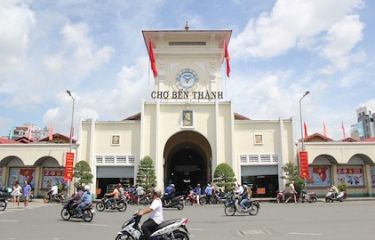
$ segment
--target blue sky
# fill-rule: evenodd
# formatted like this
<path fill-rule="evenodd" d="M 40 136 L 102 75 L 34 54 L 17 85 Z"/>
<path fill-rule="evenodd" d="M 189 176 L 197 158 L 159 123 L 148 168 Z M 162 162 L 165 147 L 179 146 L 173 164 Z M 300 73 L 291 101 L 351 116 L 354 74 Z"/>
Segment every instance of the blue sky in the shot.
<path fill-rule="evenodd" d="M 33 123 L 42 127 L 51 126 L 58 132 L 69 135 L 71 100 L 65 90 L 70 89 L 76 99 L 75 129 L 78 129 L 79 119 L 94 118 L 101 120 L 120 120 L 141 110 L 141 99 L 147 99 L 150 86 L 148 79 L 148 60 L 141 30 L 168 30 L 183 29 L 186 19 L 193 30 L 232 29 L 233 33 L 229 48 L 231 59 L 231 78 L 226 84 L 227 97 L 233 101 L 235 111 L 254 119 L 273 119 L 294 117 L 295 125 L 295 136 L 299 135 L 298 100 L 307 89 L 311 92 L 303 101 L 303 114 L 310 133 L 323 131 L 322 123 L 326 123 L 329 136 L 335 139 L 342 139 L 341 123 L 343 122 L 348 136 L 350 125 L 356 123 L 356 108 L 366 106 L 375 110 L 375 67 L 375 47 L 374 43 L 375 1 L 347 0 L 271 0 L 182 1 L 152 0 L 148 1 L 112 0 L 53 1 L 47 0 L 2 0 L 0 4 L 0 135 L 7 135 L 11 127 L 27 123 Z"/>

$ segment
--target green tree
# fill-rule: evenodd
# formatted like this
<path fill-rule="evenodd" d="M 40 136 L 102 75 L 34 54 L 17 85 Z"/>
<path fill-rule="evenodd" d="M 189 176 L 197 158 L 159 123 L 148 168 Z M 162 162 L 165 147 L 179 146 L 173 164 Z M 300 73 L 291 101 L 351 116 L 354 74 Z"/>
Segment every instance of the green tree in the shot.
<path fill-rule="evenodd" d="M 148 156 L 145 156 L 140 162 L 138 170 L 137 179 L 137 184 L 141 185 L 145 190 L 146 192 L 150 190 L 152 187 L 156 186 L 156 182 L 155 169 L 154 167 L 152 158 Z"/>
<path fill-rule="evenodd" d="M 226 163 L 220 163 L 215 169 L 214 174 L 214 178 L 213 182 L 219 187 L 223 187 L 225 192 L 229 191 L 231 191 L 234 189 L 236 180 L 234 172 L 230 165 L 229 165 Z"/>
<path fill-rule="evenodd" d="M 294 181 L 295 189 L 298 193 L 299 192 L 304 188 L 305 183 L 303 179 L 299 176 L 299 171 L 298 166 L 291 162 L 287 162 L 282 168 L 283 172 L 284 170 L 285 175 L 280 178 L 282 178 L 287 180 L 289 184 L 292 181 Z"/>
<path fill-rule="evenodd" d="M 92 182 L 93 175 L 91 173 L 91 169 L 89 165 L 86 161 L 82 160 L 78 162 L 77 162 L 74 168 L 74 171 L 73 176 L 76 180 L 75 186 L 81 186 L 91 184 Z"/>

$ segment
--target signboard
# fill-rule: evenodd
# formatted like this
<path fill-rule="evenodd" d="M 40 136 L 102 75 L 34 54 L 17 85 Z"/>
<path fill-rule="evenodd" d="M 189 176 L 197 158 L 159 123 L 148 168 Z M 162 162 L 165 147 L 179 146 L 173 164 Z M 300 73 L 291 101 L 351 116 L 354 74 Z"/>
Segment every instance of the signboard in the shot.
<path fill-rule="evenodd" d="M 323 166 L 310 166 L 309 169 L 310 176 L 308 180 L 307 181 L 308 186 L 313 187 L 329 187 L 331 184 L 330 178 L 331 179 L 330 173 L 331 169 L 329 165 L 325 166 L 321 165 Z"/>
<path fill-rule="evenodd" d="M 67 152 L 66 155 L 65 169 L 64 178 L 66 180 L 72 180 L 73 176 L 73 171 L 74 157 L 74 153 L 70 152 Z"/>
<path fill-rule="evenodd" d="M 364 186 L 364 179 L 363 170 L 362 166 L 346 166 L 344 167 L 337 167 L 337 181 L 346 183 L 348 186 L 353 187 L 360 186 Z"/>
<path fill-rule="evenodd" d="M 305 151 L 302 151 L 300 152 L 299 153 L 300 172 L 300 177 L 304 179 L 308 179 L 309 177 L 309 172 L 308 157 L 308 153 Z"/>
<path fill-rule="evenodd" d="M 55 185 L 58 186 L 64 183 L 64 168 L 44 168 L 43 171 L 42 185 L 42 189 L 49 189 L 53 186 Z"/>
<path fill-rule="evenodd" d="M 10 168 L 9 171 L 8 186 L 10 187 L 14 185 L 17 180 L 22 187 L 26 179 L 33 188 L 35 185 L 35 168 Z"/>

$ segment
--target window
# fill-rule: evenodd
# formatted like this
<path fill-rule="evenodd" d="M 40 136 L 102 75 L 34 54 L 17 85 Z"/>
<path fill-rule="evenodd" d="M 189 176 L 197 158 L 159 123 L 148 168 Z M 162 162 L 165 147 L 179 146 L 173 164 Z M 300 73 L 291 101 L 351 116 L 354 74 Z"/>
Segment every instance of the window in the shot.
<path fill-rule="evenodd" d="M 129 164 L 134 164 L 135 162 L 135 157 L 131 155 L 132 156 L 128 156 L 128 160 Z"/>
<path fill-rule="evenodd" d="M 243 163 L 247 163 L 247 156 L 245 155 L 240 155 L 240 162 Z"/>
<path fill-rule="evenodd" d="M 267 154 L 268 155 L 262 155 L 264 154 L 260 155 L 261 162 L 263 163 L 267 163 L 271 162 L 271 156 Z"/>
<path fill-rule="evenodd" d="M 114 164 L 115 162 L 115 157 L 113 156 L 105 156 L 105 164 Z"/>
<path fill-rule="evenodd" d="M 254 144 L 263 144 L 263 135 L 261 134 L 254 134 Z"/>
<path fill-rule="evenodd" d="M 103 156 L 96 156 L 96 163 L 98 164 L 102 164 L 103 162 Z"/>
<path fill-rule="evenodd" d="M 122 156 L 117 156 L 116 159 L 116 163 L 119 164 L 126 164 L 126 156 L 124 155 L 120 155 Z"/>
<path fill-rule="evenodd" d="M 259 162 L 259 155 L 249 155 L 249 162 L 251 163 L 255 163 Z"/>
<path fill-rule="evenodd" d="M 192 127 L 193 125 L 193 111 L 191 110 L 184 110 L 182 113 L 182 126 L 185 127 Z"/>
<path fill-rule="evenodd" d="M 112 135 L 111 141 L 111 145 L 120 145 L 120 135 Z"/>

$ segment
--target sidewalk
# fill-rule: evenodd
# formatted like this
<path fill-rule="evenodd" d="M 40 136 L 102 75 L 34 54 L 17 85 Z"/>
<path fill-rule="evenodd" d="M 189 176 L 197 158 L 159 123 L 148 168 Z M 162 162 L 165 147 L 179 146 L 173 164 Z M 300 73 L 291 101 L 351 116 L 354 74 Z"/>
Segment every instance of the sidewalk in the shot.
<path fill-rule="evenodd" d="M 345 199 L 343 200 L 345 201 L 375 201 L 375 197 L 350 197 Z M 252 198 L 252 200 L 255 200 L 261 202 L 276 202 L 276 198 Z M 326 200 L 323 198 L 318 198 L 318 202 L 323 202 Z"/>

